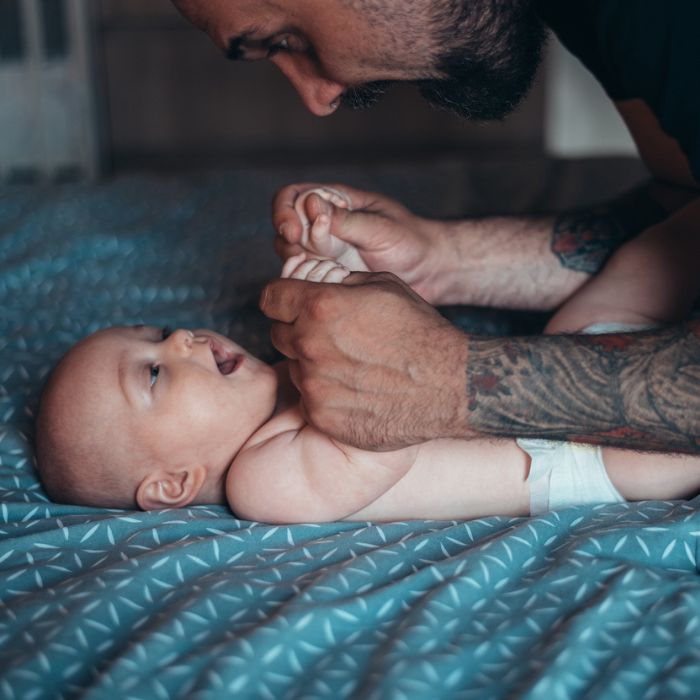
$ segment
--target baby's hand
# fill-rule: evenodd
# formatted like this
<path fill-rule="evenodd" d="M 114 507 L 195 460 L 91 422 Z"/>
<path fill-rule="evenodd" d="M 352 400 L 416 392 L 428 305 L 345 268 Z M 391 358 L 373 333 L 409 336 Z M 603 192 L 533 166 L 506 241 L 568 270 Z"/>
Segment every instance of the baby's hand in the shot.
<path fill-rule="evenodd" d="M 311 258 L 304 252 L 290 258 L 285 263 L 281 275 L 282 278 L 287 278 L 327 283 L 340 283 L 352 272 L 348 268 L 334 260 L 327 259 Z"/>
<path fill-rule="evenodd" d="M 333 259 L 352 271 L 365 271 L 369 269 L 362 259 L 356 247 L 344 241 L 330 233 L 332 218 L 336 208 L 351 210 L 351 203 L 349 197 L 339 190 L 327 187 L 320 187 L 301 193 L 297 198 L 294 204 L 295 209 L 303 228 L 302 235 L 299 243 L 306 251 L 314 256 Z"/>

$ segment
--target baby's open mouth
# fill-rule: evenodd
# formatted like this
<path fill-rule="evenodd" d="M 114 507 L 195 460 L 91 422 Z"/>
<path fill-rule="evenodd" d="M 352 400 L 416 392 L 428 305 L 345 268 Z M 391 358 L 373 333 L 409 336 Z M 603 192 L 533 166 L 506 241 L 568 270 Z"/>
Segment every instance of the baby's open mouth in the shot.
<path fill-rule="evenodd" d="M 243 355 L 234 353 L 223 347 L 223 345 L 214 338 L 210 338 L 210 346 L 217 366 L 221 374 L 225 376 L 232 374 L 239 367 L 243 360 Z"/>

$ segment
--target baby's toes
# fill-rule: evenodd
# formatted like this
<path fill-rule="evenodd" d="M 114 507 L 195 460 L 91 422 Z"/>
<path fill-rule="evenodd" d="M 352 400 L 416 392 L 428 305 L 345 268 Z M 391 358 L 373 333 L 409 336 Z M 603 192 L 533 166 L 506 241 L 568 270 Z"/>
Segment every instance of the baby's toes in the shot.
<path fill-rule="evenodd" d="M 336 265 L 335 261 L 331 260 L 316 261 L 315 266 L 311 269 L 310 269 L 306 278 L 307 280 L 315 282 L 322 282 L 328 272 L 332 270 Z"/>
<path fill-rule="evenodd" d="M 333 268 L 328 271 L 325 275 L 322 281 L 325 283 L 341 283 L 347 276 L 351 274 L 350 270 L 343 266 L 336 263 Z"/>
<path fill-rule="evenodd" d="M 307 260 L 298 265 L 296 269 L 291 273 L 290 277 L 293 279 L 314 281 L 312 275 L 319 262 L 316 258 L 315 259 Z"/>
<path fill-rule="evenodd" d="M 289 258 L 284 263 L 281 274 L 281 278 L 290 278 L 298 267 L 308 258 L 306 252 L 302 252 Z"/>

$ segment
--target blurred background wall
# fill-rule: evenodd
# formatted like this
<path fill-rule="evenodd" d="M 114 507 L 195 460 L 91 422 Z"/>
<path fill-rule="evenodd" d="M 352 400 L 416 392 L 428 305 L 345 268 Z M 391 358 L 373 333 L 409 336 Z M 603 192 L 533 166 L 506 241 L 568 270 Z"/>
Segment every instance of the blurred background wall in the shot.
<path fill-rule="evenodd" d="M 461 158 L 614 155 L 633 153 L 633 148 L 614 111 L 590 76 L 553 41 L 532 93 L 519 109 L 504 122 L 488 125 L 468 123 L 429 107 L 412 88 L 395 88 L 375 109 L 359 112 L 342 111 L 326 119 L 309 115 L 287 81 L 267 62 L 244 65 L 227 62 L 205 36 L 185 22 L 167 0 L 0 0 L 0 178 L 8 180 L 67 179 L 134 170 L 184 169 L 247 163 L 358 161 L 446 156 Z"/>

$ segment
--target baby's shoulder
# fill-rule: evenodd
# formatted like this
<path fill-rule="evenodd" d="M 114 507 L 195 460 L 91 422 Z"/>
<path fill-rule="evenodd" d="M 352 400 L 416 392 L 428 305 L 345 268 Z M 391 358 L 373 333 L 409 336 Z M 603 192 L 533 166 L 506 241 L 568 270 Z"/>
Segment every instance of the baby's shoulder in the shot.
<path fill-rule="evenodd" d="M 297 432 L 301 431 L 307 424 L 302 415 L 299 405 L 298 404 L 275 415 L 256 431 L 245 443 L 239 453 L 239 455 L 243 453 L 259 447 L 265 443 L 284 433 Z"/>

